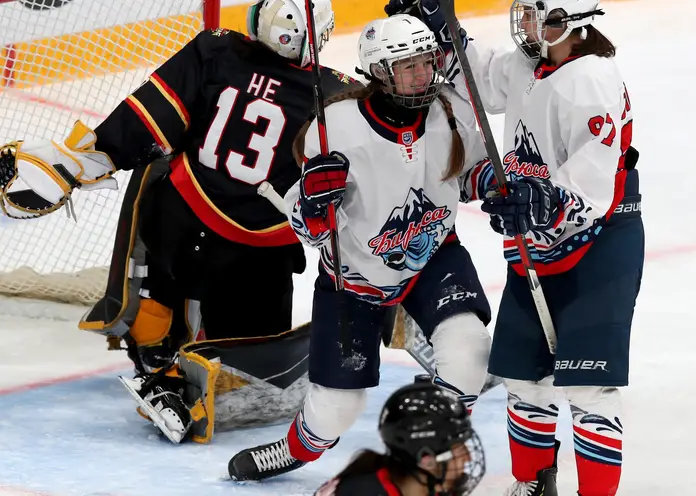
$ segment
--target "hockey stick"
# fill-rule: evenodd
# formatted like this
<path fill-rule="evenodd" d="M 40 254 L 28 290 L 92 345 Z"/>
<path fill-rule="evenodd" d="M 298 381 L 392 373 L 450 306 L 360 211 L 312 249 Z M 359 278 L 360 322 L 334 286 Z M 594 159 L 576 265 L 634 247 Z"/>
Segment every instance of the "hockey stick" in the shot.
<path fill-rule="evenodd" d="M 323 90 L 321 82 L 321 70 L 319 65 L 315 24 L 312 0 L 305 0 L 308 42 L 312 74 L 312 79 L 314 94 L 314 104 L 319 136 L 321 155 L 328 155 L 329 151 L 326 124 Z M 328 206 L 327 218 L 329 226 L 331 253 L 333 268 L 335 289 L 339 294 L 339 321 L 341 348 L 344 361 L 348 359 L 351 355 L 352 342 L 350 338 L 347 320 L 345 313 L 344 284 L 335 206 L 332 201 Z"/>
<path fill-rule="evenodd" d="M 504 196 L 508 196 L 508 183 L 500 156 L 497 150 L 484 107 L 474 79 L 473 72 L 460 36 L 454 6 L 454 0 L 440 0 L 440 6 L 443 8 L 448 30 L 458 59 L 462 68 L 473 105 L 475 114 L 488 156 L 492 163 L 500 193 Z M 535 268 L 527 244 L 525 235 L 516 235 L 515 239 L 526 274 L 532 296 L 546 339 L 550 353 L 555 355 L 557 338 L 549 309 Z"/>
<path fill-rule="evenodd" d="M 432 348 L 428 343 L 421 329 L 399 304 L 392 334 L 392 337 L 397 335 L 402 336 L 404 340 L 403 347 L 408 353 L 428 374 L 431 378 L 436 375 L 434 355 Z M 265 181 L 258 186 L 257 193 L 271 202 L 281 213 L 285 213 L 285 207 L 283 199 L 277 192 L 269 182 Z M 496 386 L 503 381 L 499 378 L 489 374 L 481 393 L 482 394 Z M 412 342 L 410 347 L 407 336 L 412 336 Z M 384 344 L 388 347 L 388 343 Z"/>

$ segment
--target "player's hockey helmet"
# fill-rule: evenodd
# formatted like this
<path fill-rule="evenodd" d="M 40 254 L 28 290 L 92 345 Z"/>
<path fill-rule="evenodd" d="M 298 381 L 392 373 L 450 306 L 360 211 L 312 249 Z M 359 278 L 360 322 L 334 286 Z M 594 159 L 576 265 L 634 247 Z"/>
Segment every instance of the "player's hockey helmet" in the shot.
<path fill-rule="evenodd" d="M 420 19 L 406 14 L 400 14 L 373 21 L 366 26 L 359 37 L 358 48 L 361 71 L 368 79 L 381 81 L 385 92 L 391 95 L 396 103 L 409 108 L 427 107 L 437 98 L 446 80 L 444 66 L 444 54 L 433 33 Z M 414 67 L 423 66 L 422 61 L 432 65 L 432 75 L 425 88 L 409 95 L 399 91 L 393 68 L 396 63 L 404 67 Z"/>
<path fill-rule="evenodd" d="M 599 0 L 514 0 L 510 12 L 511 35 L 520 50 L 534 62 L 548 57 L 548 48 L 557 45 L 566 39 L 574 29 L 584 27 L 593 23 L 597 15 L 603 15 L 603 11 L 598 9 Z M 566 28 L 558 39 L 551 42 L 546 41 L 548 27 L 557 28 Z"/>
<path fill-rule="evenodd" d="M 382 410 L 379 421 L 379 431 L 390 455 L 406 467 L 424 474 L 427 478 L 430 494 L 461 496 L 470 494 L 479 483 L 485 472 L 485 460 L 482 446 L 478 437 L 472 428 L 469 415 L 463 403 L 456 394 L 429 382 L 421 382 L 401 387 L 389 397 Z M 424 456 L 433 456 L 438 465 L 439 477 L 427 472 L 418 466 Z M 434 492 L 435 486 L 445 484 L 445 491 Z M 450 470 L 457 469 L 457 474 L 447 474 L 448 466 Z"/>
<path fill-rule="evenodd" d="M 310 64 L 309 42 L 306 26 L 306 13 L 304 0 L 258 0 L 248 8 L 247 17 L 247 26 L 248 36 L 253 40 L 258 40 L 275 52 L 284 57 L 296 61 L 302 68 Z M 334 13 L 332 7 L 331 0 L 313 0 L 313 8 L 317 40 L 318 45 L 317 49 L 321 50 L 329 38 L 334 28 Z"/>

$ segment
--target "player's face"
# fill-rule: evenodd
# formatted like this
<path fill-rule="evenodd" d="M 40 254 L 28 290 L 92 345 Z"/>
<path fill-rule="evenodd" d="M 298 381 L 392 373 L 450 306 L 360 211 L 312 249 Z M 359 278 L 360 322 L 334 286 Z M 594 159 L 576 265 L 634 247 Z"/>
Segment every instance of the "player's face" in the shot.
<path fill-rule="evenodd" d="M 407 59 L 397 61 L 392 64 L 392 69 L 395 89 L 396 93 L 403 95 L 413 95 L 425 92 L 430 85 L 433 78 L 433 53 L 416 55 Z"/>
<path fill-rule="evenodd" d="M 540 42 L 539 31 L 541 31 L 543 40 L 552 43 L 560 37 L 564 33 L 565 28 L 543 26 L 539 30 L 538 21 L 538 12 L 533 8 L 529 6 L 520 6 L 523 10 L 520 25 L 521 30 L 525 33 L 527 42 Z"/>
<path fill-rule="evenodd" d="M 468 450 L 464 444 L 457 444 L 452 449 L 453 458 L 448 462 L 444 482 L 443 484 L 446 491 L 450 491 L 455 489 L 455 484 L 460 480 L 465 468 L 465 464 L 472 460 Z"/>
<path fill-rule="evenodd" d="M 445 466 L 445 474 L 442 473 L 443 464 L 436 462 L 435 457 L 424 457 L 421 463 L 421 467 L 430 472 L 435 476 L 444 480 L 437 490 L 446 494 L 453 494 L 461 480 L 465 470 L 465 465 L 472 460 L 467 447 L 463 444 L 456 444 L 451 449 L 451 457 L 447 462 Z"/>
<path fill-rule="evenodd" d="M 521 6 L 523 13 L 520 24 L 521 29 L 523 30 L 526 36 L 528 42 L 539 42 L 537 31 L 537 11 L 533 8 L 529 6 Z"/>

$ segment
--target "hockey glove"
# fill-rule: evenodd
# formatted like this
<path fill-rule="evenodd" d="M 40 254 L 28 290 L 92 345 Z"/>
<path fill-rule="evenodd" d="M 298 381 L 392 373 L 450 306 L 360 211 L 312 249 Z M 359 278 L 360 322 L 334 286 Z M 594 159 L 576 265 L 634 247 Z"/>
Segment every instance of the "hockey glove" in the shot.
<path fill-rule="evenodd" d="M 444 12 L 440 7 L 440 0 L 421 0 L 420 5 L 421 17 L 424 22 L 434 33 L 438 43 L 446 53 L 450 52 L 453 48 L 453 43 L 446 22 Z M 456 18 L 458 30 L 465 49 L 468 42 L 467 32 L 460 27 L 458 18 Z"/>
<path fill-rule="evenodd" d="M 523 235 L 530 231 L 543 231 L 553 226 L 557 221 L 561 211 L 561 203 L 558 189 L 548 180 L 528 177 L 508 183 L 509 195 L 504 197 L 497 193 L 489 194 L 483 201 L 481 209 L 490 215 L 490 224 L 495 232 L 508 236 Z"/>
<path fill-rule="evenodd" d="M 422 20 L 434 33 L 438 43 L 446 53 L 453 49 L 452 41 L 448 31 L 444 14 L 440 8 L 440 4 L 439 0 L 401 0 L 390 0 L 385 7 L 385 13 L 389 16 L 397 14 L 406 14 L 414 16 Z M 467 34 L 465 30 L 460 27 L 459 30 L 465 48 L 467 44 Z M 459 27 L 459 22 L 457 19 L 457 24 Z"/>
<path fill-rule="evenodd" d="M 418 10 L 418 0 L 389 0 L 388 4 L 384 8 L 385 12 L 388 16 L 392 16 L 398 14 L 404 14 L 413 15 L 420 18 L 420 14 Z"/>
<path fill-rule="evenodd" d="M 91 189 L 117 189 L 116 180 L 110 177 L 115 171 L 115 167 L 106 154 L 93 150 L 97 134 L 78 120 L 68 137 L 63 143 L 46 140 L 12 142 L 0 148 L 0 207 L 7 216 L 15 218 L 30 218 L 45 215 L 59 208 L 68 201 L 74 188 Z"/>
<path fill-rule="evenodd" d="M 303 215 L 309 218 L 324 217 L 329 204 L 334 203 L 337 207 L 341 202 L 345 193 L 346 183 L 349 166 L 349 162 L 345 155 L 335 151 L 326 156 L 318 155 L 309 159 L 304 165 L 301 178 L 300 197 L 300 203 Z"/>

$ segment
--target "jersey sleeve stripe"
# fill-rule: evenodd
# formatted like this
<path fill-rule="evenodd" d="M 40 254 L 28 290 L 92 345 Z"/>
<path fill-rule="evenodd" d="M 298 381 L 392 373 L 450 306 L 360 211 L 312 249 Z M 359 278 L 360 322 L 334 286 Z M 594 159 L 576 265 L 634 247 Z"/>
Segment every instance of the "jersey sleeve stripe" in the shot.
<path fill-rule="evenodd" d="M 172 153 L 172 147 L 155 121 L 139 100 L 132 95 L 131 95 L 126 98 L 126 102 L 139 117 L 155 139 L 157 143 L 163 150 L 166 155 Z"/>
<path fill-rule="evenodd" d="M 154 72 L 150 78 L 152 83 L 169 102 L 178 114 L 183 122 L 186 129 L 188 129 L 190 122 L 190 117 L 187 110 L 176 93 Z"/>

